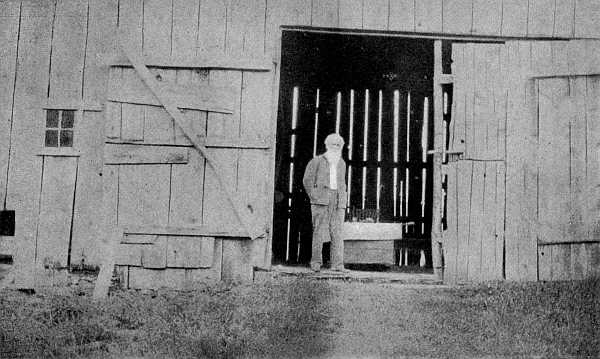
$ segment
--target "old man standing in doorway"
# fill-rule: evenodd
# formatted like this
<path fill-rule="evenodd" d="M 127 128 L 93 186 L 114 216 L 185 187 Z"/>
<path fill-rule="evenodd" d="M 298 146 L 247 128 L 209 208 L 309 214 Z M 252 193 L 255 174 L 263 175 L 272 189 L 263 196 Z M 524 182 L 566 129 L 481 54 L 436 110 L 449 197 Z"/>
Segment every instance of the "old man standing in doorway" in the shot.
<path fill-rule="evenodd" d="M 327 136 L 325 143 L 327 151 L 323 154 L 312 158 L 306 168 L 303 179 L 303 184 L 306 192 L 310 198 L 313 228 L 312 251 L 310 266 L 313 271 L 320 271 L 322 263 L 322 251 L 323 243 L 331 241 L 331 269 L 335 271 L 344 271 L 343 258 L 344 247 L 341 232 L 347 201 L 347 196 L 345 179 L 346 171 L 346 162 L 340 157 L 345 140 L 339 135 L 334 133 Z"/>

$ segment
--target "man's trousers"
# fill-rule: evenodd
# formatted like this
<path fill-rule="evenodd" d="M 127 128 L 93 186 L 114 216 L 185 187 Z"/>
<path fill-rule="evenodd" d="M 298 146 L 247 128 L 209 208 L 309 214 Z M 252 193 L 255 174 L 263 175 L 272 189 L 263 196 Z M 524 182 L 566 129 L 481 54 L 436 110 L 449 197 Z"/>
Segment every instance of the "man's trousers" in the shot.
<path fill-rule="evenodd" d="M 311 208 L 313 229 L 312 248 L 311 260 L 310 264 L 312 269 L 319 269 L 322 264 L 322 253 L 323 243 L 331 241 L 331 268 L 336 269 L 343 269 L 343 254 L 344 252 L 343 239 L 341 235 L 342 224 L 344 220 L 345 208 L 338 208 L 338 192 L 335 190 L 329 190 L 329 198 L 328 205 L 320 205 L 312 204 Z"/>

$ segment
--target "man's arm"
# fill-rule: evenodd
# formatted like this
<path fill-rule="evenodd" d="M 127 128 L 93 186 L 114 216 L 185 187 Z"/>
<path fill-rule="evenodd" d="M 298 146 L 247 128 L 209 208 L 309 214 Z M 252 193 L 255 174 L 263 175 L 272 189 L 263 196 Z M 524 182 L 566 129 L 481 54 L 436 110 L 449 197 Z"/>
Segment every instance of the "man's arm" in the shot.
<path fill-rule="evenodd" d="M 314 185 L 316 177 L 316 158 L 312 158 L 308 163 L 304 173 L 303 180 L 303 184 L 305 191 L 309 197 L 310 198 L 312 199 L 312 192 Z"/>

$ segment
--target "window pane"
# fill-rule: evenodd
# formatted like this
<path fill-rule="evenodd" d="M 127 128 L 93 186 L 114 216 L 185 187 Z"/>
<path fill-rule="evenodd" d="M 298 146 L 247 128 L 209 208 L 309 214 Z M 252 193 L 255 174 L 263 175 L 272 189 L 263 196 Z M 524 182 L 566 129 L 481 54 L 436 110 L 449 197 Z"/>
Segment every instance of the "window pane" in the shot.
<path fill-rule="evenodd" d="M 47 110 L 47 114 L 46 127 L 49 128 L 57 128 L 58 126 L 58 110 Z"/>
<path fill-rule="evenodd" d="M 63 110 L 62 112 L 62 116 L 61 127 L 64 128 L 73 128 L 74 120 L 74 111 L 72 110 Z"/>
<path fill-rule="evenodd" d="M 48 147 L 57 147 L 58 145 L 58 131 L 56 130 L 47 130 L 45 134 L 45 146 Z"/>
<path fill-rule="evenodd" d="M 71 130 L 61 130 L 60 133 L 60 147 L 72 147 L 73 143 L 73 131 Z"/>

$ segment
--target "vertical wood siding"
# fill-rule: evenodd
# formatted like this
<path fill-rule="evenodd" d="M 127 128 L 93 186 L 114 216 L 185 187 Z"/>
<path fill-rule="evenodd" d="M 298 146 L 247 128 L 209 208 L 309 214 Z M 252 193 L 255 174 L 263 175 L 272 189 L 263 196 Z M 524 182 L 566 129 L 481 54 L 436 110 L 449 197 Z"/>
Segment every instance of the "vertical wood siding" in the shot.
<path fill-rule="evenodd" d="M 298 25 L 354 29 L 436 32 L 482 35 L 600 37 L 600 2 L 593 0 L 548 1 L 484 0 L 461 1 L 445 0 L 414 1 L 410 0 L 255 0 L 251 1 L 187 0 L 55 0 L 51 1 L 12 0 L 0 2 L 0 55 L 0 199 L 7 209 L 17 209 L 16 257 L 19 266 L 32 267 L 30 261 L 35 259 L 39 228 L 38 221 L 48 213 L 40 208 L 46 165 L 44 157 L 38 155 L 41 148 L 45 115 L 42 106 L 47 101 L 89 101 L 107 105 L 104 112 L 83 111 L 77 123 L 76 146 L 80 153 L 79 160 L 69 162 L 69 174 L 74 174 L 77 182 L 67 181 L 75 200 L 71 205 L 72 223 L 63 222 L 60 232 L 71 235 L 71 263 L 99 263 L 94 246 L 101 234 L 102 224 L 95 214 L 107 178 L 119 180 L 119 165 L 102 166 L 101 150 L 104 144 L 98 134 L 106 126 L 107 137 L 159 143 L 173 137 L 171 144 L 188 144 L 162 110 L 128 103 L 106 102 L 109 76 L 129 80 L 133 87 L 142 86 L 131 69 L 110 71 L 96 55 L 118 51 L 115 26 L 128 35 L 128 46 L 148 54 L 162 53 L 180 57 L 209 53 L 255 56 L 278 54 L 279 25 Z M 489 64 L 468 48 L 460 50 L 464 60 L 484 71 L 481 78 L 471 75 L 472 87 L 459 94 L 466 101 L 457 102 L 456 115 L 465 119 L 455 124 L 454 142 L 456 147 L 489 158 L 506 159 L 507 184 L 519 190 L 507 192 L 507 255 L 517 256 L 520 267 L 506 267 L 507 278 L 533 278 L 537 247 L 510 239 L 530 235 L 527 225 L 535 217 L 536 199 L 531 197 L 531 187 L 537 179 L 531 153 L 504 153 L 501 139 L 505 132 L 518 133 L 517 138 L 506 137 L 507 149 L 532 141 L 530 124 L 519 123 L 512 118 L 522 118 L 536 89 L 511 88 L 506 91 L 507 96 L 487 90 L 484 97 L 474 99 L 473 94 L 484 82 L 499 81 L 491 75 L 506 62 L 524 69 L 536 62 L 541 69 L 548 57 L 555 59 L 556 48 L 540 48 L 532 52 L 545 55 L 531 60 L 532 47 L 524 44 L 508 44 L 505 56 Z M 272 100 L 271 93 L 256 97 L 260 89 L 271 89 L 271 79 L 266 75 L 240 71 L 210 71 L 170 70 L 162 73 L 178 83 L 212 83 L 233 87 L 237 92 L 236 114 L 223 121 L 224 116 L 189 110 L 186 115 L 211 135 L 228 134 L 268 138 L 273 130 L 268 116 Z M 214 204 L 215 182 L 210 171 L 191 180 L 188 167 L 169 164 L 159 171 L 173 188 L 194 186 L 190 192 L 172 191 L 166 220 L 168 224 L 217 223 L 223 218 Z M 255 203 L 255 216 L 269 222 L 270 200 L 261 204 L 259 193 L 270 195 L 272 179 L 263 175 L 269 168 L 247 166 L 250 161 L 264 163 L 257 150 L 219 149 L 218 154 L 232 177 L 230 185 L 241 193 L 247 193 L 247 201 Z M 563 58 L 561 66 L 594 69 L 599 47 L 579 43 L 569 45 L 569 51 L 577 55 Z M 475 137 L 486 142 L 473 142 L 473 112 L 490 117 L 483 138 L 478 131 Z M 591 158 L 591 149 L 572 148 L 570 160 L 576 166 L 583 166 L 582 158 Z M 588 123 L 586 133 L 574 119 L 571 124 L 573 136 L 585 136 L 591 144 L 592 124 Z M 570 178 L 575 185 L 575 200 L 582 196 L 581 183 L 590 179 Z M 204 173 L 204 159 L 192 154 L 190 161 Z M 587 119 L 595 113 L 598 104 L 585 101 Z M 507 71 L 507 78 L 522 79 L 526 70 Z M 589 221 L 591 204 L 583 212 L 570 215 Z M 569 90 L 584 89 L 581 81 L 569 80 Z M 589 78 L 585 85 L 587 93 L 596 89 L 595 80 Z M 260 175 L 265 181 L 253 184 L 248 178 Z M 507 107 L 506 122 L 502 121 L 502 105 Z M 489 172 L 486 165 L 475 173 Z M 582 191 L 588 198 L 589 183 Z M 488 189 L 492 185 L 484 180 L 483 185 Z M 588 227 L 588 233 L 595 233 L 596 229 Z M 457 263 L 457 273 L 464 269 Z M 261 244 L 251 250 L 260 251 Z"/>

